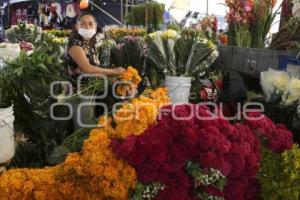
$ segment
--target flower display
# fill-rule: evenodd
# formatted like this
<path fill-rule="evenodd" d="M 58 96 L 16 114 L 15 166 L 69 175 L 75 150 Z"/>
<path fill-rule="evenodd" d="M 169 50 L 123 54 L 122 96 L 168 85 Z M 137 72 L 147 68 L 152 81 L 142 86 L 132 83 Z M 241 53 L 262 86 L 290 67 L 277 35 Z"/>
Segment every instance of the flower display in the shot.
<path fill-rule="evenodd" d="M 150 125 L 155 123 L 159 111 L 162 106 L 170 104 L 170 99 L 167 94 L 168 94 L 167 89 L 163 88 L 158 88 L 156 90 L 138 98 L 132 99 L 131 103 L 127 103 L 123 105 L 113 117 L 114 123 L 116 124 L 115 128 L 112 128 L 111 125 L 106 126 L 109 135 L 113 138 L 122 138 L 124 139 L 132 135 L 139 135 L 143 133 Z"/>
<path fill-rule="evenodd" d="M 218 24 L 216 16 L 212 15 L 211 16 L 207 16 L 202 19 L 197 26 L 197 29 L 204 32 L 206 36 L 207 37 L 211 39 L 216 40 L 217 34 L 216 36 L 218 27 L 217 24 Z"/>
<path fill-rule="evenodd" d="M 125 160 L 136 169 L 139 181 L 144 184 L 148 184 L 152 182 L 159 182 L 167 186 L 164 190 L 160 192 L 155 199 L 197 199 L 193 191 L 195 189 L 193 181 L 185 171 L 185 167 L 188 161 L 192 161 L 200 165 L 202 169 L 206 170 L 213 169 L 218 170 L 228 179 L 223 191 L 221 191 L 211 185 L 200 184 L 200 188 L 203 192 L 211 195 L 228 199 L 238 199 L 243 198 L 247 195 L 246 190 L 248 186 L 247 181 L 253 179 L 258 171 L 258 162 L 260 158 L 260 148 L 259 141 L 248 127 L 240 124 L 232 125 L 227 121 L 220 118 L 208 121 L 203 120 L 199 120 L 194 116 L 188 120 L 175 120 L 170 113 L 163 113 L 156 125 L 151 127 L 142 135 L 133 137 L 128 137 L 124 141 L 114 140 L 112 146 L 117 156 Z M 189 106 L 176 106 L 174 111 L 177 117 L 187 117 L 190 112 Z M 196 109 L 196 113 L 202 117 L 207 116 L 207 108 L 203 106 Z M 161 110 L 171 110 L 171 107 L 165 107 Z"/>
<path fill-rule="evenodd" d="M 124 138 L 133 134 L 140 134 L 153 123 L 155 123 L 155 119 L 147 114 L 147 106 L 140 109 L 135 109 L 139 119 L 134 121 L 132 118 L 123 119 L 122 122 L 115 121 L 115 125 L 112 121 L 106 123 L 104 128 L 96 128 L 92 130 L 89 137 L 84 143 L 82 152 L 69 154 L 64 163 L 51 168 L 37 169 L 12 169 L 0 176 L 0 200 L 39 199 L 44 199 L 57 200 L 66 198 L 71 199 L 112 199 L 116 200 L 129 199 L 129 192 L 135 188 L 136 182 L 136 173 L 134 169 L 126 163 L 120 160 L 115 156 L 110 147 L 110 138 Z M 132 105 L 137 108 L 146 101 L 148 106 L 153 103 L 153 107 L 167 105 L 170 101 L 165 88 L 158 88 L 156 91 L 149 90 L 145 95 L 135 99 Z M 122 116 L 125 108 L 131 103 L 126 103 L 114 114 L 117 116 Z M 112 118 L 101 117 L 99 121 L 99 125 L 103 125 L 108 120 L 112 120 Z M 154 109 L 153 117 L 157 115 L 158 109 Z M 124 128 L 127 133 L 119 133 Z"/>
<path fill-rule="evenodd" d="M 263 48 L 265 45 L 265 41 L 268 33 L 274 20 L 276 15 L 278 14 L 278 10 L 274 11 L 274 8 L 277 1 L 275 0 L 226 0 L 225 3 L 228 7 L 229 11 L 227 14 L 227 20 L 229 24 L 229 35 L 231 43 L 240 47 L 246 47 Z"/>
<path fill-rule="evenodd" d="M 65 38 L 70 36 L 72 32 L 71 30 L 61 30 L 54 29 L 50 30 L 45 30 L 44 32 L 48 33 L 60 38 Z"/>
<path fill-rule="evenodd" d="M 266 97 L 266 101 L 268 102 L 275 99 L 281 99 L 282 105 L 283 103 L 286 107 L 287 106 L 294 104 L 299 104 L 300 100 L 300 80 L 295 78 L 290 78 L 288 74 L 289 73 L 269 69 L 268 71 L 264 72 L 261 73 L 261 85 L 264 93 Z"/>
<path fill-rule="evenodd" d="M 138 36 L 142 37 L 146 35 L 146 30 L 137 28 L 133 29 L 123 28 L 111 28 L 106 31 L 106 36 L 107 34 L 108 38 L 113 39 L 117 41 L 119 41 L 125 36 Z"/>
<path fill-rule="evenodd" d="M 129 94 L 133 94 L 131 93 L 136 90 L 138 85 L 142 80 L 142 79 L 139 75 L 137 70 L 134 68 L 130 66 L 129 66 L 125 72 L 121 75 L 120 75 L 119 79 L 125 83 L 123 84 L 118 86 L 116 91 L 118 95 L 125 96 Z"/>
<path fill-rule="evenodd" d="M 291 132 L 283 125 L 277 125 L 273 123 L 270 119 L 263 115 L 259 113 L 249 113 L 248 116 L 250 119 L 253 117 L 258 117 L 262 119 L 258 120 L 250 120 L 249 119 L 245 121 L 245 124 L 251 128 L 258 138 L 260 138 L 263 144 L 265 144 L 268 148 L 269 149 L 276 153 L 282 153 L 283 151 L 291 149 L 293 145 L 293 136 Z"/>
<path fill-rule="evenodd" d="M 210 67 L 215 60 L 219 55 L 217 48 L 211 41 L 204 38 L 197 32 L 195 32 L 192 38 L 187 37 L 187 33 L 185 30 L 178 38 L 176 31 L 172 30 L 167 30 L 169 31 L 163 32 L 159 31 L 149 34 L 145 39 L 148 49 L 147 53 L 147 57 L 154 63 L 159 73 L 175 76 L 179 75 L 184 76 L 194 76 L 202 72 L 206 69 Z"/>
<path fill-rule="evenodd" d="M 66 44 L 67 42 L 68 41 L 64 38 L 58 37 L 54 37 L 56 38 L 53 38 L 52 42 L 58 44 Z"/>
<path fill-rule="evenodd" d="M 285 151 L 281 154 L 277 154 L 272 152 L 268 150 L 263 150 L 263 159 L 261 163 L 261 171 L 259 175 L 259 180 L 263 186 L 261 189 L 261 197 L 266 200 L 270 200 L 279 199 L 284 196 L 285 199 L 289 199 L 293 200 L 299 199 L 300 184 L 299 183 L 300 175 L 299 170 L 300 172 L 300 150 L 298 145 L 294 145 L 292 149 Z"/>
<path fill-rule="evenodd" d="M 256 177 L 259 167 L 261 156 L 260 140 L 271 150 L 276 153 L 280 153 L 293 147 L 291 134 L 284 126 L 275 124 L 265 116 L 257 120 L 246 119 L 244 124 L 231 124 L 223 118 L 215 116 L 210 120 L 202 120 L 206 117 L 210 117 L 208 107 L 201 105 L 181 105 L 173 106 L 169 105 L 170 101 L 165 88 L 159 88 L 153 91 L 148 90 L 141 96 L 123 104 L 119 110 L 111 117 L 100 117 L 98 124 L 103 128 L 96 128 L 91 131 L 89 137 L 85 142 L 81 152 L 69 154 L 63 163 L 54 167 L 39 169 L 14 169 L 2 174 L 0 178 L 0 200 L 15 199 L 51 199 L 55 200 L 67 198 L 71 199 L 105 199 L 120 200 L 131 199 L 135 200 L 150 199 L 165 200 L 172 199 L 181 200 L 189 199 L 193 200 L 200 199 L 232 200 L 239 199 L 257 199 L 258 183 Z M 249 113 L 248 117 L 259 117 L 260 113 Z"/>
<path fill-rule="evenodd" d="M 229 8 L 229 12 L 227 15 L 227 21 L 230 23 L 239 23 L 244 25 L 249 23 L 249 19 L 253 17 L 252 12 L 254 5 L 254 4 L 253 0 L 226 0 L 225 2 L 226 4 Z"/>

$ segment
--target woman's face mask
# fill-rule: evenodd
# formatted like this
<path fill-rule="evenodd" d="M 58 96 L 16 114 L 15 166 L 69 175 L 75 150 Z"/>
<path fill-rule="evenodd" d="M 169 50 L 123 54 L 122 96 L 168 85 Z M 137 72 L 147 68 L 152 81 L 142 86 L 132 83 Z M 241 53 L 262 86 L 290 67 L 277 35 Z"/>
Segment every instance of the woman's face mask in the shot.
<path fill-rule="evenodd" d="M 84 39 L 88 40 L 92 38 L 96 33 L 97 25 L 94 18 L 92 16 L 86 15 L 81 18 L 77 25 L 78 25 L 78 34 L 82 36 Z"/>
<path fill-rule="evenodd" d="M 91 29 L 79 28 L 78 30 L 78 34 L 81 35 L 84 39 L 88 40 L 92 38 L 96 33 L 96 30 L 95 29 Z"/>

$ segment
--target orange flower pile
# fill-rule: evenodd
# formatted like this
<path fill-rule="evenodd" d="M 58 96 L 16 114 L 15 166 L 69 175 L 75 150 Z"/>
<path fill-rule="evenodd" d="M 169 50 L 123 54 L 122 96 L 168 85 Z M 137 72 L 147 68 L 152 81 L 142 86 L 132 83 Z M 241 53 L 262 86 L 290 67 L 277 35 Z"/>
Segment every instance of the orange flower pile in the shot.
<path fill-rule="evenodd" d="M 150 125 L 155 123 L 159 111 L 162 106 L 170 104 L 170 99 L 168 95 L 167 89 L 163 88 L 159 88 L 153 92 L 149 92 L 149 94 L 138 98 L 133 99 L 130 103 L 126 103 L 110 118 L 105 121 L 109 123 L 102 123 L 102 125 L 106 124 L 105 129 L 109 135 L 113 138 L 119 138 L 123 139 L 129 136 L 134 135 L 139 135 L 145 131 Z M 110 123 L 110 122 L 114 121 L 114 124 Z"/>
<path fill-rule="evenodd" d="M 154 91 L 148 91 L 146 95 L 132 100 L 132 102 L 125 103 L 116 113 L 114 116 L 109 118 L 101 117 L 99 121 L 99 125 L 107 122 L 103 128 L 97 128 L 92 130 L 89 137 L 84 143 L 82 152 L 69 154 L 64 163 L 53 167 L 41 169 L 14 169 L 0 175 L 0 200 L 33 200 L 59 200 L 63 199 L 74 200 L 104 200 L 108 199 L 115 200 L 124 200 L 129 198 L 130 191 L 134 189 L 137 182 L 136 174 L 134 169 L 126 163 L 116 158 L 111 149 L 110 145 L 111 141 L 110 138 L 124 138 L 131 135 L 137 135 L 143 133 L 151 124 L 155 123 L 159 108 L 164 105 L 171 103 L 165 88 L 160 88 Z M 133 113 L 131 117 L 127 117 L 131 111 Z"/>
<path fill-rule="evenodd" d="M 116 93 L 121 96 L 126 96 L 131 94 L 129 93 L 133 93 L 136 90 L 138 85 L 142 80 L 142 79 L 139 75 L 137 70 L 134 68 L 130 66 L 129 66 L 125 72 L 119 77 L 120 81 L 122 81 L 126 82 L 126 83 L 119 85 L 118 85 Z"/>

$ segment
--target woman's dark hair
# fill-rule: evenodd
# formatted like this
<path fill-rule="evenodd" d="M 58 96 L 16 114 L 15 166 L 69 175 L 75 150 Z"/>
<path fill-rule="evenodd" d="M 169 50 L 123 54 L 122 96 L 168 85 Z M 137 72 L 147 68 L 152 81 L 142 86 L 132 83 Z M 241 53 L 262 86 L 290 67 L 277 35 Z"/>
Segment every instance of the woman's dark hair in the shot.
<path fill-rule="evenodd" d="M 96 18 L 92 13 L 86 12 L 84 12 L 80 14 L 77 18 L 77 22 L 81 20 L 84 16 L 91 16 L 94 20 L 97 24 L 97 22 Z"/>
<path fill-rule="evenodd" d="M 100 31 L 99 27 L 97 25 L 97 28 L 95 36 L 90 39 L 89 42 L 89 46 L 92 46 L 90 47 L 95 48 L 95 46 L 97 42 L 96 37 L 95 37 Z M 76 23 L 77 22 L 85 16 L 91 16 L 95 21 L 97 24 L 96 17 L 91 13 L 86 12 L 81 14 L 77 17 Z M 84 40 L 81 35 L 79 35 L 77 31 L 74 28 L 72 35 L 71 33 L 70 39 L 75 38 L 83 41 Z"/>

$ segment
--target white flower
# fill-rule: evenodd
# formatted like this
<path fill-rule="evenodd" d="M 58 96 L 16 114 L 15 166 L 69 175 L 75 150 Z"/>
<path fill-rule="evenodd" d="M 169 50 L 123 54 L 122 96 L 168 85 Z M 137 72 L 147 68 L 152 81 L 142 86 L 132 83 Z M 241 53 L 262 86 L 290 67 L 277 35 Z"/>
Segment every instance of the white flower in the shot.
<path fill-rule="evenodd" d="M 261 73 L 261 77 L 260 82 L 261 80 L 261 86 L 264 93 L 266 97 L 266 101 L 268 102 L 272 100 L 272 97 L 276 94 L 280 94 L 284 91 L 287 84 L 289 80 L 289 77 L 287 73 L 271 69 L 267 70 L 269 71 L 263 72 Z"/>
<path fill-rule="evenodd" d="M 285 105 L 290 105 L 292 104 L 300 101 L 300 80 L 295 78 L 291 78 L 293 79 L 290 79 L 286 86 L 284 90 L 284 93 L 282 97 L 282 100 Z"/>

